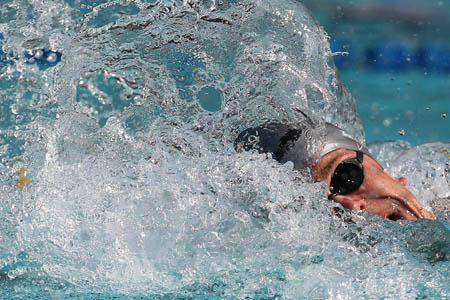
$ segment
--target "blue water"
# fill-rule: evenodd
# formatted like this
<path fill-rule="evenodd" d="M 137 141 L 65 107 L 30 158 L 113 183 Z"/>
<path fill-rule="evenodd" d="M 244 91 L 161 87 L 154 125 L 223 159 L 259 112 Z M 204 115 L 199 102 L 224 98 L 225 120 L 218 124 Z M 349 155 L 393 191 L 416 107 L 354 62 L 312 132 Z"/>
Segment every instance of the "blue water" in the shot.
<path fill-rule="evenodd" d="M 375 70 L 360 71 L 342 66 L 337 75 L 326 34 L 298 1 L 180 1 L 176 0 L 118 1 L 8 1 L 0 6 L 0 188 L 0 299 L 202 299 L 449 298 L 449 275 L 450 231 L 447 211 L 432 205 L 450 200 L 448 125 L 445 102 L 449 81 L 441 71 L 426 75 L 415 69 L 387 75 Z M 240 131 L 267 119 L 294 122 L 301 118 L 298 108 L 309 112 L 313 117 L 339 124 L 357 139 L 363 140 L 363 124 L 372 152 L 394 176 L 408 175 L 413 192 L 440 216 L 437 221 L 391 222 L 360 212 L 344 212 L 340 219 L 332 212 L 336 205 L 324 199 L 324 184 L 312 183 L 307 173 L 298 172 L 289 164 L 281 165 L 264 155 L 234 152 L 233 140 Z M 431 99 L 422 85 L 434 87 L 435 95 Z M 339 77 L 348 85 L 355 98 L 343 87 Z"/>
<path fill-rule="evenodd" d="M 354 96 L 358 98 L 357 105 L 363 121 L 367 141 L 371 142 L 391 140 L 399 140 L 408 142 L 412 144 L 420 144 L 439 141 L 450 141 L 450 121 L 448 116 L 450 109 L 450 75 L 433 73 L 425 74 L 421 71 L 391 72 L 393 71 L 379 72 L 349 70 L 341 72 L 341 77 L 348 85 Z M 403 129 L 404 135 L 399 134 Z"/>
<path fill-rule="evenodd" d="M 449 77 L 450 65 L 450 42 L 448 38 L 448 14 L 450 6 L 450 1 L 410 1 L 406 8 L 403 1 L 360 1 L 352 3 L 348 1 L 306 0 L 305 4 L 320 21 L 330 36 L 331 51 L 344 54 L 333 57 L 342 78 L 357 101 L 365 129 L 367 141 L 400 140 L 416 144 L 437 141 L 450 141 L 449 123 L 447 116 L 450 109 Z M 403 130 L 404 135 L 397 134 Z"/>

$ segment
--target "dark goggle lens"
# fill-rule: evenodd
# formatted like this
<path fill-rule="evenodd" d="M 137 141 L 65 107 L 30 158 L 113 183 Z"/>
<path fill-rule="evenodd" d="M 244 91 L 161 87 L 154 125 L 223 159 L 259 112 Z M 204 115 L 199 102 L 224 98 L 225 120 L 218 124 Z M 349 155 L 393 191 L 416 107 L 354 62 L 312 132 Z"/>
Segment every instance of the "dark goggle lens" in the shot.
<path fill-rule="evenodd" d="M 330 186 L 330 190 L 333 195 L 343 195 L 351 193 L 357 190 L 362 184 L 364 179 L 362 166 L 358 162 L 350 161 L 344 161 L 337 167 L 333 175 Z"/>

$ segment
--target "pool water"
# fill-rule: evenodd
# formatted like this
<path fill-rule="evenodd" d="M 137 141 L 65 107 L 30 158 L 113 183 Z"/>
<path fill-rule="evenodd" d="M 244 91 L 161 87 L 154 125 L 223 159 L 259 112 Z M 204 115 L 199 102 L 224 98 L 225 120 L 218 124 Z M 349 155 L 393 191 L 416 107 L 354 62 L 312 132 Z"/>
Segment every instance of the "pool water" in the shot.
<path fill-rule="evenodd" d="M 450 97 L 449 93 L 450 77 L 446 75 L 433 73 L 424 75 L 421 71 L 412 70 L 404 72 L 391 72 L 355 71 L 348 70 L 341 72 L 341 77 L 350 87 L 353 94 L 358 96 L 358 109 L 363 121 L 367 142 L 402 140 L 414 145 L 439 141 L 450 141 L 449 119 L 448 114 L 450 106 Z"/>
<path fill-rule="evenodd" d="M 377 142 L 370 145 L 371 150 L 394 176 L 408 174 L 412 191 L 440 216 L 436 221 L 392 222 L 361 212 L 343 211 L 340 217 L 333 212 L 338 206 L 324 198 L 324 183 L 313 183 L 307 170 L 294 170 L 291 162 L 281 165 L 268 156 L 234 151 L 234 140 L 241 130 L 268 120 L 298 122 L 303 116 L 298 110 L 309 112 L 320 136 L 322 119 L 336 123 L 360 141 L 364 140 L 363 126 L 355 107 L 356 101 L 338 78 L 326 34 L 298 1 L 215 1 L 179 0 L 115 1 L 6 1 L 0 6 L 0 148 L 0 290 L 2 299 L 274 299 L 449 298 L 450 232 L 448 211 L 435 205 L 449 200 L 449 142 L 443 139 L 415 147 L 402 141 L 385 142 L 396 137 L 401 124 L 407 136 L 418 137 L 412 144 L 423 142 L 422 133 L 442 125 L 443 120 L 417 130 L 403 122 L 411 115 L 399 113 L 397 119 L 376 109 L 377 103 L 359 103 L 360 109 L 383 120 L 383 128 L 377 123 L 365 130 Z M 381 78 L 342 73 L 355 90 L 366 81 L 383 86 Z M 445 82 L 430 78 L 430 82 L 445 86 Z M 310 140 L 312 150 L 322 142 Z M 430 118 L 439 110 L 433 107 Z M 383 140 L 377 138 L 384 129 Z"/>
<path fill-rule="evenodd" d="M 342 79 L 356 99 L 368 142 L 399 140 L 415 144 L 450 140 L 449 120 L 447 116 L 450 109 L 450 43 L 448 39 L 450 1 L 409 1 L 407 7 L 403 0 L 385 1 L 352 1 L 304 0 L 305 4 L 320 21 L 330 36 L 331 49 L 336 54 L 334 58 Z"/>

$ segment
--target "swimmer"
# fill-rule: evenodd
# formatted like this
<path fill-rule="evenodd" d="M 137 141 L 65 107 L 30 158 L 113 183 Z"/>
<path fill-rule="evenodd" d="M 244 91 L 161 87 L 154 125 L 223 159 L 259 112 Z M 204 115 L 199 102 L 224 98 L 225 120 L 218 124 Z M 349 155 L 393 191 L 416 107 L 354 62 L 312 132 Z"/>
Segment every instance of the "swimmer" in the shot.
<path fill-rule="evenodd" d="M 293 162 L 295 170 L 309 167 L 316 182 L 325 181 L 328 187 L 327 197 L 348 209 L 357 210 L 365 210 L 369 212 L 391 220 L 399 220 L 436 219 L 435 214 L 425 209 L 407 188 L 407 181 L 405 177 L 395 178 L 388 174 L 380 164 L 372 157 L 367 148 L 357 142 L 339 128 L 329 123 L 325 124 L 326 131 L 324 146 L 319 153 L 311 155 L 304 154 L 310 152 L 309 141 L 314 138 L 313 123 L 304 113 L 305 122 L 290 125 L 277 123 L 267 123 L 254 128 L 247 129 L 240 133 L 235 142 L 235 148 L 238 152 L 243 151 L 255 150 L 261 153 L 271 153 L 273 158 L 282 163 L 289 161 Z"/>

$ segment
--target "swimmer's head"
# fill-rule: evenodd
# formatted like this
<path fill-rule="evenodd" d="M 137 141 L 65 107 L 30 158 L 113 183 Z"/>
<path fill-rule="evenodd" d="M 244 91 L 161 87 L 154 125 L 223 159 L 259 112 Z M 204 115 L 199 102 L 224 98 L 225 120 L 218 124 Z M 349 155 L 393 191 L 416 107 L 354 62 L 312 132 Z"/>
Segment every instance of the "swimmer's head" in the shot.
<path fill-rule="evenodd" d="M 435 217 L 432 213 L 424 209 L 415 197 L 406 187 L 407 183 L 406 179 L 402 177 L 397 179 L 389 175 L 383 168 L 370 154 L 368 149 L 348 135 L 341 129 L 329 123 L 325 123 L 325 130 L 321 130 L 309 117 L 302 113 L 305 118 L 294 124 L 267 123 L 253 128 L 249 128 L 240 133 L 235 142 L 235 150 L 240 151 L 250 151 L 255 150 L 261 153 L 272 152 L 272 157 L 281 163 L 291 161 L 296 169 L 310 168 L 315 181 L 325 181 L 328 186 L 327 196 L 347 208 L 355 210 L 366 210 L 382 217 L 394 220 L 400 219 L 413 220 L 423 218 L 434 219 Z"/>
<path fill-rule="evenodd" d="M 407 181 L 405 177 L 395 178 L 387 173 L 384 169 L 370 154 L 367 148 L 356 141 L 336 126 L 327 123 L 325 142 L 319 158 L 312 166 L 312 171 L 315 181 L 324 181 L 328 184 L 327 197 L 337 202 L 346 208 L 354 210 L 365 210 L 391 220 L 403 219 L 408 220 L 415 220 L 423 218 L 435 219 L 434 214 L 423 207 L 407 187 Z"/>

